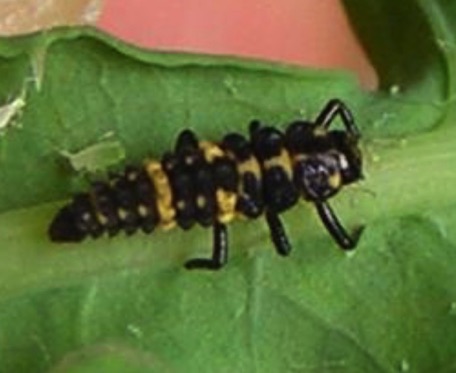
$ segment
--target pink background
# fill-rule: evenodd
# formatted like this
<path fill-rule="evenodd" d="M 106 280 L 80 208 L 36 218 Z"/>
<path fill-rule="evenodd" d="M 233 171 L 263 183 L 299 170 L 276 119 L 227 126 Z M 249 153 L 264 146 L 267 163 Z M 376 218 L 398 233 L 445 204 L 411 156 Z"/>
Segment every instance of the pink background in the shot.
<path fill-rule="evenodd" d="M 349 27 L 348 22 L 339 2 L 335 0 L 164 0 L 107 0 L 104 4 L 98 26 L 124 39 L 142 46 L 172 50 L 182 50 L 211 53 L 240 55 L 272 60 L 285 61 L 307 66 L 312 66 L 349 69 L 357 73 L 364 87 L 375 88 L 376 77 Z"/>

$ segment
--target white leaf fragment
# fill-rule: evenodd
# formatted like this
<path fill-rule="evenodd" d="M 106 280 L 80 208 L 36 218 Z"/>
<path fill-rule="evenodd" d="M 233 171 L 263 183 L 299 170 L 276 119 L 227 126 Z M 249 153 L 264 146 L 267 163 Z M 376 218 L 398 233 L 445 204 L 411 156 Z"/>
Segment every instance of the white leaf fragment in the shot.
<path fill-rule="evenodd" d="M 68 160 L 75 171 L 86 171 L 90 173 L 94 173 L 100 171 L 105 171 L 110 166 L 117 164 L 125 158 L 125 152 L 124 148 L 120 142 L 115 140 L 107 141 L 105 140 L 89 146 L 77 152 L 73 153 L 62 149 L 60 152 Z"/>
<path fill-rule="evenodd" d="M 8 128 L 16 127 L 20 127 L 20 122 L 17 120 L 19 115 L 21 114 L 25 105 L 24 93 L 21 93 L 20 95 L 11 101 L 6 103 L 0 107 L 0 135 L 2 135 L 6 132 Z"/>

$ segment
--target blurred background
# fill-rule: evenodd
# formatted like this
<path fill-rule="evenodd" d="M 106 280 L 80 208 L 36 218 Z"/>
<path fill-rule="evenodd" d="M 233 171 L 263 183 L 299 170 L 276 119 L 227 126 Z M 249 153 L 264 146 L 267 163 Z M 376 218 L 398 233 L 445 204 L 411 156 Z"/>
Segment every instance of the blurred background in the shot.
<path fill-rule="evenodd" d="M 0 0 L 0 35 L 26 33 L 59 25 L 91 24 L 128 42 L 149 48 L 235 55 L 285 62 L 312 67 L 334 68 L 351 70 L 358 76 L 361 83 L 366 89 L 375 89 L 377 80 L 375 73 L 354 36 L 339 0 L 127 0 Z"/>

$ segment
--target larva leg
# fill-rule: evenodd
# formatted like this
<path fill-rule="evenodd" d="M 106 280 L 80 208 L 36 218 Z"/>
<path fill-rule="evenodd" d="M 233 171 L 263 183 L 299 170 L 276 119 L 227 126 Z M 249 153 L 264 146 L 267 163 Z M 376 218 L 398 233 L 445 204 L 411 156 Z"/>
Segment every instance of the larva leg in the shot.
<path fill-rule="evenodd" d="M 336 242 L 342 249 L 347 250 L 354 249 L 359 239 L 361 232 L 363 229 L 362 227 L 358 229 L 350 236 L 342 225 L 334 212 L 330 206 L 327 202 L 314 202 L 321 220 L 327 230 Z"/>
<path fill-rule="evenodd" d="M 221 268 L 226 264 L 228 257 L 228 236 L 227 229 L 226 225 L 218 222 L 215 222 L 213 226 L 213 243 L 212 256 L 210 259 L 202 258 L 197 258 L 189 260 L 185 264 L 186 269 L 196 269 L 217 270 Z"/>
<path fill-rule="evenodd" d="M 280 218 L 277 213 L 269 210 L 266 213 L 266 220 L 269 227 L 271 238 L 275 246 L 276 250 L 279 255 L 286 256 L 291 252 L 291 246 L 289 242 L 288 238 Z"/>
<path fill-rule="evenodd" d="M 349 133 L 356 138 L 360 138 L 360 132 L 354 121 L 353 115 L 346 105 L 342 101 L 338 99 L 331 99 L 325 106 L 320 113 L 315 121 L 315 127 L 322 127 L 327 130 L 336 116 L 340 115 L 343 123 Z"/>

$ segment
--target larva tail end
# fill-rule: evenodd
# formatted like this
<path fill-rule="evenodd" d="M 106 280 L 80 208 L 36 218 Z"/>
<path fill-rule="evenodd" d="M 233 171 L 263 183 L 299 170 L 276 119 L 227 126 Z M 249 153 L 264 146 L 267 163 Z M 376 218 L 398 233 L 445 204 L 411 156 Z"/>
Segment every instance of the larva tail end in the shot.
<path fill-rule="evenodd" d="M 86 234 L 83 232 L 81 230 L 76 223 L 76 218 L 74 213 L 70 206 L 66 206 L 61 209 L 57 214 L 51 224 L 48 231 L 49 236 L 52 242 L 57 242 L 61 243 L 68 242 L 80 242 L 85 238 Z"/>

